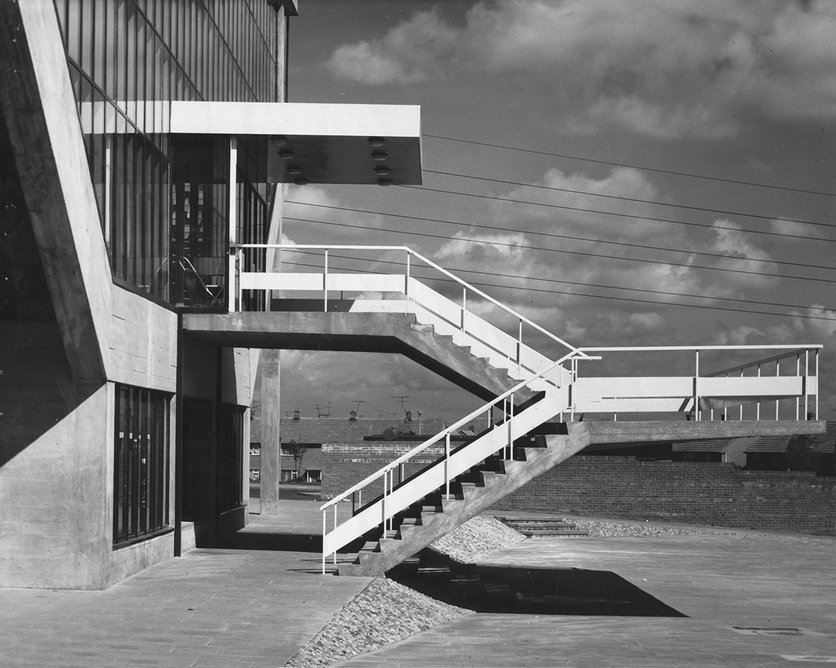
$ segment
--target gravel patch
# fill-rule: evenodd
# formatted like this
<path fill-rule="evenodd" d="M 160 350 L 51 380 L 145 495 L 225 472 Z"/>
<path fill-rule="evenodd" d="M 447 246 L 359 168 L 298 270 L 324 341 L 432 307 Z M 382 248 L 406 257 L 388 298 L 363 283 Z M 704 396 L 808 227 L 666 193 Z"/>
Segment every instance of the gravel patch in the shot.
<path fill-rule="evenodd" d="M 389 579 L 381 577 L 375 579 L 335 615 L 286 665 L 295 667 L 330 666 L 354 656 L 372 651 L 443 623 L 473 613 L 468 610 L 437 601 Z"/>
<path fill-rule="evenodd" d="M 576 519 L 566 519 L 562 521 L 573 523 L 579 530 L 587 531 L 590 537 L 629 537 L 672 535 L 689 535 L 711 533 L 719 533 L 731 535 L 736 534 L 734 530 L 702 529 L 695 527 L 667 527 L 646 523 L 634 523 Z"/>
<path fill-rule="evenodd" d="M 489 553 L 510 547 L 527 539 L 524 535 L 506 525 L 492 516 L 483 515 L 474 517 L 461 525 L 451 532 L 434 542 L 429 546 L 431 550 L 447 556 L 454 561 L 461 563 L 469 563 Z"/>

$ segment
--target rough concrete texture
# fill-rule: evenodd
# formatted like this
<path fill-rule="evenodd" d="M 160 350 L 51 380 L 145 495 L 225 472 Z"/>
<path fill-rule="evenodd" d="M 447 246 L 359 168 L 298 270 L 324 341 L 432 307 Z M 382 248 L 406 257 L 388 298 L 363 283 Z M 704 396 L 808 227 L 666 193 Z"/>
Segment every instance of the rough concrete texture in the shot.
<path fill-rule="evenodd" d="M 514 386 L 519 381 L 511 380 L 506 371 L 492 367 L 483 359 L 473 356 L 468 348 L 454 345 L 451 337 L 438 335 L 432 326 L 418 324 L 414 315 L 385 313 L 311 312 L 287 312 L 276 311 L 267 313 L 185 314 L 183 320 L 184 330 L 189 336 L 202 339 L 215 345 L 295 349 L 400 353 L 487 401 Z"/>
<path fill-rule="evenodd" d="M 610 571 L 687 616 L 683 617 L 645 617 L 476 614 L 341 664 L 347 666 L 383 666 L 422 667 L 430 665 L 495 667 L 522 666 L 566 666 L 589 667 L 748 666 L 769 667 L 836 663 L 836 594 L 832 586 L 832 564 L 835 544 L 832 539 L 791 537 L 741 532 L 734 535 L 720 533 L 678 536 L 583 539 L 532 539 L 495 554 L 480 563 L 502 566 Z"/>

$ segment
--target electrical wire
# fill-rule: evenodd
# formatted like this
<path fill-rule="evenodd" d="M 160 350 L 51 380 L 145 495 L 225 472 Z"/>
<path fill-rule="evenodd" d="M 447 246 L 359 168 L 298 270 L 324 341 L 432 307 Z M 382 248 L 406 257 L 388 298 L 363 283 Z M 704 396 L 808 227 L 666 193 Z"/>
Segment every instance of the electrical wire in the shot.
<path fill-rule="evenodd" d="M 645 171 L 695 179 L 782 191 L 830 197 L 836 197 L 836 193 L 831 192 L 769 184 L 712 176 L 701 174 L 656 168 L 630 163 L 618 162 L 560 153 L 511 146 L 424 133 L 423 137 L 442 140 L 526 153 L 612 166 L 633 168 Z"/>
<path fill-rule="evenodd" d="M 699 295 L 688 293 L 610 285 L 550 278 L 543 278 L 503 273 L 482 271 L 458 267 L 446 267 L 448 271 L 460 274 L 472 274 L 519 280 L 532 281 L 607 289 L 628 291 L 652 294 L 718 301 L 751 304 L 762 306 L 771 306 L 781 308 L 794 308 L 798 309 L 836 311 L 836 307 L 816 306 L 810 306 L 725 297 L 713 295 Z M 354 256 L 340 255 L 329 252 L 329 258 L 357 261 L 364 259 Z M 391 260 L 375 259 L 374 263 L 401 266 L 405 263 Z M 294 251 L 290 251 L 308 255 L 317 254 L 314 250 L 302 250 Z M 434 279 L 435 277 L 424 277 Z"/>
<path fill-rule="evenodd" d="M 628 218 L 679 225 L 720 230 L 729 230 L 737 233 L 756 234 L 811 240 L 822 242 L 836 243 L 836 238 L 832 239 L 811 236 L 772 232 L 761 230 L 750 230 L 712 224 L 700 223 L 634 214 L 619 213 L 610 211 L 530 201 L 504 197 L 447 190 L 422 186 L 400 186 L 408 189 L 421 191 L 508 202 L 587 213 L 591 213 L 622 218 Z"/>
<path fill-rule="evenodd" d="M 532 230 L 523 232 L 524 234 L 569 240 L 604 244 L 649 250 L 654 250 L 728 259 L 732 259 L 736 261 L 765 262 L 773 264 L 835 271 L 836 266 L 820 265 L 763 258 L 753 258 L 749 257 L 741 258 L 733 257 L 720 253 L 653 246 L 635 243 L 614 241 L 548 232 Z M 513 230 L 492 225 L 473 223 L 469 223 L 383 212 L 330 205 L 301 202 L 287 199 L 286 203 L 358 213 L 430 222 L 461 227 L 470 227 L 508 233 Z"/>
<path fill-rule="evenodd" d="M 547 290 L 529 287 L 516 287 L 510 288 L 506 285 L 487 283 L 473 283 L 474 287 L 487 288 L 512 289 L 516 291 L 534 292 L 544 294 L 557 294 L 588 298 L 594 298 L 624 302 L 651 304 L 655 306 L 666 306 L 703 309 L 760 315 L 779 316 L 815 320 L 836 321 L 836 318 L 797 314 L 776 313 L 774 312 L 695 304 L 688 304 L 676 302 L 664 302 L 626 297 L 610 296 L 555 290 Z M 287 261 L 283 261 L 283 264 L 321 269 L 320 265 Z M 343 268 L 332 267 L 329 269 L 357 273 L 365 273 L 363 269 Z M 453 279 L 445 278 L 433 278 L 432 280 L 449 283 L 456 283 Z"/>
<path fill-rule="evenodd" d="M 831 284 L 835 280 L 823 278 L 807 277 L 791 275 L 780 275 L 772 273 L 722 267 L 711 267 L 703 265 L 680 263 L 644 258 L 631 258 L 605 254 L 532 246 L 523 246 L 526 250 L 531 250 L 573 255 L 653 264 L 669 266 L 675 266 L 712 271 L 719 271 L 793 280 L 799 280 Z M 381 229 L 377 232 L 441 239 L 447 241 L 451 240 L 514 248 L 522 247 L 518 244 L 461 237 L 453 238 L 443 235 L 405 230 Z M 368 230 L 367 226 L 333 222 L 285 216 L 284 219 L 314 224 Z M 727 258 L 734 260 L 738 258 Z"/>
<path fill-rule="evenodd" d="M 437 170 L 423 169 L 424 173 L 476 180 L 487 182 L 575 194 L 638 203 L 703 212 L 765 220 L 777 220 L 781 222 L 798 223 L 808 225 L 835 228 L 836 224 L 799 219 L 710 208 L 692 205 L 677 204 L 667 202 L 600 193 L 574 189 L 521 182 Z"/>

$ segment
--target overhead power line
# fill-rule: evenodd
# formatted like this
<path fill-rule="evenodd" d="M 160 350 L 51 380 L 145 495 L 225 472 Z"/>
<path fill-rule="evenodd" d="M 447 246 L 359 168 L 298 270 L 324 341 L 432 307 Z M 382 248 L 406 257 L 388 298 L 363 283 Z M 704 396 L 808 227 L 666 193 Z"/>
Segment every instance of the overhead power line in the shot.
<path fill-rule="evenodd" d="M 560 239 L 596 243 L 635 248 L 646 250 L 653 250 L 727 259 L 733 259 L 737 261 L 766 262 L 778 265 L 793 266 L 813 269 L 836 270 L 836 266 L 818 265 L 796 262 L 776 260 L 767 258 L 751 257 L 740 258 L 718 253 L 656 246 L 620 241 L 615 241 L 533 230 L 529 231 L 520 231 L 521 233 Z M 359 213 L 431 222 L 459 227 L 470 227 L 508 233 L 513 230 L 493 225 L 455 221 L 383 212 L 330 205 L 307 203 L 288 199 L 285 203 Z"/>
<path fill-rule="evenodd" d="M 769 184 L 706 175 L 702 174 L 657 168 L 630 163 L 611 161 L 580 156 L 525 148 L 431 134 L 423 134 L 424 137 L 441 140 L 455 142 L 526 153 L 612 166 L 632 168 L 650 172 L 731 184 L 790 192 L 831 197 L 836 197 L 836 193 L 832 192 Z"/>
<path fill-rule="evenodd" d="M 761 230 L 749 230 L 726 226 L 677 220 L 664 218 L 594 209 L 549 203 L 544 203 L 490 195 L 479 194 L 418 186 L 401 186 L 409 189 L 468 197 L 544 207 L 587 213 L 591 213 L 622 218 L 628 218 L 679 225 L 712 229 L 717 230 L 726 230 L 738 233 L 755 234 L 811 240 L 822 242 L 836 243 L 836 238 L 832 239 L 811 236 L 772 232 Z"/>
<path fill-rule="evenodd" d="M 614 255 L 534 246 L 524 246 L 524 249 L 582 256 L 672 266 L 676 266 L 713 271 L 720 271 L 794 280 L 799 280 L 824 283 L 833 283 L 833 279 L 818 278 L 789 275 L 780 275 L 772 273 L 722 267 L 716 267 L 643 258 L 632 258 Z M 505 247 L 521 247 L 517 244 L 462 237 L 452 238 L 448 236 L 416 231 L 388 229 L 379 229 L 379 232 L 439 239 L 447 241 L 453 240 Z M 368 226 L 358 225 L 347 223 L 339 223 L 286 216 L 284 220 L 294 220 L 308 223 L 367 230 Z M 735 260 L 737 258 L 726 258 Z"/>
<path fill-rule="evenodd" d="M 513 274 L 483 271 L 458 267 L 445 267 L 449 271 L 460 274 L 472 274 L 519 280 L 532 281 L 616 290 L 681 297 L 716 301 L 729 302 L 797 309 L 836 311 L 836 307 L 810 306 L 725 297 L 713 295 L 687 293 L 679 292 L 610 285 L 560 279 L 535 277 Z M 358 260 L 368 262 L 363 258 L 332 253 L 329 254 L 329 259 Z M 403 262 L 391 260 L 376 259 L 374 264 L 382 264 L 400 266 L 404 266 Z M 299 250 L 294 252 L 307 255 L 317 255 L 316 251 L 310 250 Z M 427 279 L 436 280 L 436 276 L 426 276 Z"/>
<path fill-rule="evenodd" d="M 674 208 L 733 216 L 745 217 L 764 220 L 776 220 L 781 222 L 798 223 L 807 225 L 829 227 L 836 227 L 836 224 L 799 219 L 718 209 L 692 205 L 687 205 L 608 194 L 598 193 L 575 189 L 513 181 L 437 170 L 423 169 L 425 173 L 441 175 L 523 187 L 576 194 L 595 197 Z"/>
<path fill-rule="evenodd" d="M 767 311 L 695 304 L 689 304 L 678 302 L 666 302 L 627 297 L 610 296 L 555 290 L 548 290 L 537 288 L 516 286 L 512 288 L 506 285 L 479 282 L 472 284 L 476 287 L 485 288 L 512 289 L 516 291 L 534 292 L 544 294 L 557 294 L 589 298 L 593 298 L 624 302 L 651 304 L 657 306 L 692 308 L 761 315 L 793 317 L 814 320 L 836 321 L 836 318 L 821 316 L 779 313 Z M 304 263 L 288 261 L 287 265 L 310 267 L 321 269 L 320 265 L 309 263 Z M 364 273 L 363 269 L 343 268 L 331 267 L 332 270 L 346 271 L 356 273 Z M 449 283 L 455 283 L 454 279 L 444 278 L 433 279 Z"/>

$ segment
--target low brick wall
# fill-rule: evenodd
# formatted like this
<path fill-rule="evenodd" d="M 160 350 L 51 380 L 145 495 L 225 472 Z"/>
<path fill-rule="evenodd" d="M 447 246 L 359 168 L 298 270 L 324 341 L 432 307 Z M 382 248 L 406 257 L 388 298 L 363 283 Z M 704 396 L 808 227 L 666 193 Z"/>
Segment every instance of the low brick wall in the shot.
<path fill-rule="evenodd" d="M 542 511 L 617 518 L 665 520 L 690 523 L 814 534 L 836 535 L 836 477 L 817 477 L 814 473 L 798 472 L 743 471 L 730 464 L 654 461 L 640 461 L 627 457 L 574 456 L 530 482 L 498 503 L 494 508 L 505 510 Z"/>
<path fill-rule="evenodd" d="M 630 457 L 596 457 L 576 455 L 530 482 L 498 503 L 494 508 L 501 510 L 541 511 L 617 518 L 666 520 L 677 522 L 813 534 L 836 535 L 836 478 L 798 472 L 743 471 L 730 464 L 654 461 L 639 461 Z M 324 445 L 322 493 L 328 499 L 340 493 L 413 447 L 416 443 L 370 442 L 365 444 Z M 443 448 L 433 447 L 407 466 L 406 475 L 411 475 L 443 454 Z M 364 501 L 382 492 L 382 481 L 364 491 Z"/>
<path fill-rule="evenodd" d="M 419 442 L 376 441 L 363 443 L 343 444 L 322 444 L 322 496 L 329 499 L 347 489 L 420 444 Z M 412 475 L 445 454 L 443 446 L 433 446 L 422 453 L 405 466 L 405 477 Z M 383 492 L 383 484 L 382 479 L 369 486 L 363 491 L 364 501 L 379 495 Z M 395 483 L 399 480 L 396 474 Z"/>

